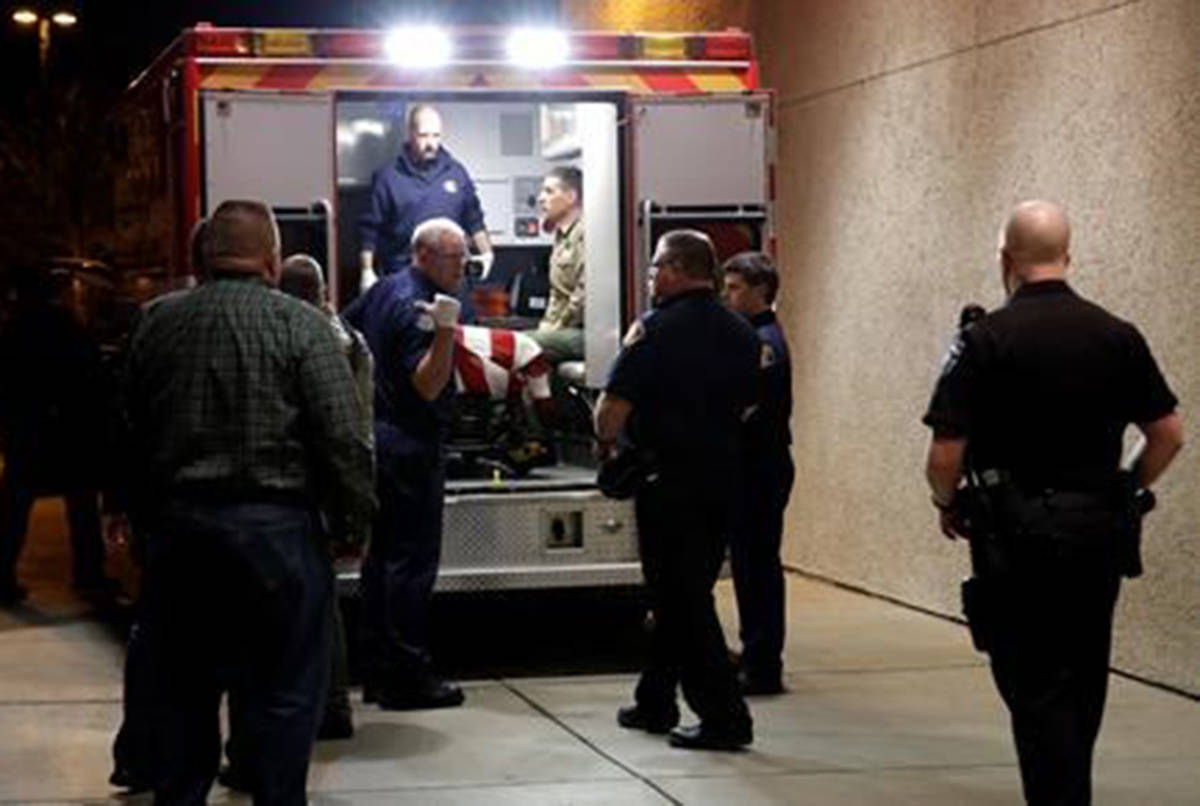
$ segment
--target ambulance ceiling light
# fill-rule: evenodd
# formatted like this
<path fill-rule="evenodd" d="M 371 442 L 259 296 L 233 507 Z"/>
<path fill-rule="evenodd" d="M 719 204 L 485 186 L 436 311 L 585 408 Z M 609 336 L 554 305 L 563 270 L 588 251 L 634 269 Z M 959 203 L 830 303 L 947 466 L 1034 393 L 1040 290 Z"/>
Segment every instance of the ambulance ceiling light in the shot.
<path fill-rule="evenodd" d="M 452 55 L 452 46 L 449 36 L 441 29 L 434 26 L 408 26 L 391 29 L 384 38 L 384 51 L 388 59 L 395 64 L 405 67 L 430 68 L 441 66 L 449 62 Z"/>
<path fill-rule="evenodd" d="M 547 28 L 522 28 L 513 30 L 507 38 L 506 49 L 509 60 L 519 66 L 544 69 L 559 66 L 567 62 L 570 55 L 570 48 L 567 35 L 563 31 Z"/>

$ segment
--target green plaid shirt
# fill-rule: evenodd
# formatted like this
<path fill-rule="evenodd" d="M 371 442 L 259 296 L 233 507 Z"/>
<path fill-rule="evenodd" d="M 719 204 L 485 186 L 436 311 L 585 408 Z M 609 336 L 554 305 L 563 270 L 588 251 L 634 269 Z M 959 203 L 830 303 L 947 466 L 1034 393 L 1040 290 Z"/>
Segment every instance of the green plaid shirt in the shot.
<path fill-rule="evenodd" d="M 324 511 L 334 535 L 360 534 L 373 509 L 373 456 L 348 362 L 326 317 L 314 308 L 267 287 L 257 279 L 220 278 L 192 290 L 169 294 L 147 304 L 131 337 L 127 359 L 124 395 L 133 471 L 130 504 L 136 508 L 170 496 L 212 496 L 234 500 L 293 493 L 309 496 Z"/>

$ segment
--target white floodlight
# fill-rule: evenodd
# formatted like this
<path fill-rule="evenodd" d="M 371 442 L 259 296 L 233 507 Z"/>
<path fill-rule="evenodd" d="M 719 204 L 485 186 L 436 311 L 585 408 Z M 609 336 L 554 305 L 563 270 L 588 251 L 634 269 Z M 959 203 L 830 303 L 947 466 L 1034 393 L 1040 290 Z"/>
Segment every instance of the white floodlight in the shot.
<path fill-rule="evenodd" d="M 450 61 L 452 54 L 452 43 L 445 31 L 434 26 L 397 27 L 388 32 L 384 41 L 384 50 L 388 59 L 395 64 L 406 67 L 432 68 L 443 65 Z"/>
<path fill-rule="evenodd" d="M 568 61 L 570 50 L 568 37 L 563 31 L 549 28 L 520 28 L 512 31 L 507 39 L 506 48 L 509 60 L 517 65 L 534 68 L 550 68 L 562 65 Z"/>
<path fill-rule="evenodd" d="M 70 27 L 75 25 L 78 20 L 75 14 L 65 11 L 61 11 L 53 14 L 52 21 L 56 24 L 63 27 Z"/>
<path fill-rule="evenodd" d="M 12 17 L 13 21 L 21 25 L 32 25 L 37 23 L 39 18 L 36 12 L 26 8 L 22 8 L 13 12 Z"/>

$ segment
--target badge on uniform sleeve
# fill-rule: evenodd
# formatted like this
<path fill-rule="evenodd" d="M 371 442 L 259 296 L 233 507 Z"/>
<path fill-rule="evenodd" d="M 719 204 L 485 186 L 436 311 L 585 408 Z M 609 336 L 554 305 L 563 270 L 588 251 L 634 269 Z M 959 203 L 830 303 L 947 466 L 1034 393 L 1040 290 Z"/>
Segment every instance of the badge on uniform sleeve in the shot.
<path fill-rule="evenodd" d="M 453 194 L 457 193 L 459 188 L 457 181 L 452 178 L 444 180 L 443 187 L 446 193 Z"/>
<path fill-rule="evenodd" d="M 765 369 L 774 365 L 777 360 L 777 356 L 771 344 L 763 343 L 761 347 L 760 364 L 760 369 Z"/>
<path fill-rule="evenodd" d="M 959 361 L 965 349 L 965 342 L 960 334 L 953 341 L 942 361 L 941 370 L 940 374 L 943 376 L 947 375 L 952 371 Z"/>
<path fill-rule="evenodd" d="M 436 325 L 432 316 L 428 310 L 414 302 L 414 307 L 417 313 L 415 324 L 419 330 L 427 332 L 432 332 L 436 330 Z"/>

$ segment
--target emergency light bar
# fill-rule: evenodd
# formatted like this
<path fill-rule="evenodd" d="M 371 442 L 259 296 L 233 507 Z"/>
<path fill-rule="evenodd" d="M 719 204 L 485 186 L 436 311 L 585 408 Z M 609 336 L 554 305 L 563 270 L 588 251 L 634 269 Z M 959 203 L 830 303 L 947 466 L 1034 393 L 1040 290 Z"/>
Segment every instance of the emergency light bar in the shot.
<path fill-rule="evenodd" d="M 568 32 L 545 29 L 397 29 L 393 31 L 219 28 L 200 23 L 186 37 L 188 52 L 194 57 L 221 59 L 327 59 L 390 62 L 409 67 L 429 67 L 447 63 L 468 64 L 510 64 L 539 67 L 595 62 L 659 62 L 677 64 L 692 62 L 740 63 L 744 65 L 752 59 L 750 35 L 737 30 L 699 34 L 592 32 Z"/>

